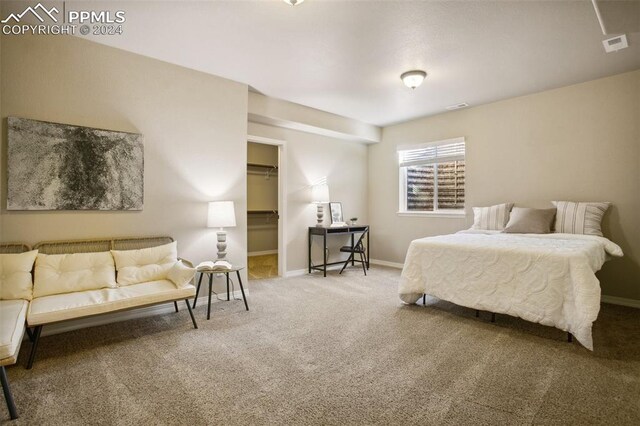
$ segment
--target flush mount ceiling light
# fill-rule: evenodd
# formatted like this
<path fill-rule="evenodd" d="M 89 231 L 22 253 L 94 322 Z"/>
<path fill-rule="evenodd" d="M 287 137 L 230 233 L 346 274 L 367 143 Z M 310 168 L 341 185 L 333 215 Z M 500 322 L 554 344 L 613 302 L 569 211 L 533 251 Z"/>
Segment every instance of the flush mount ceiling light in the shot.
<path fill-rule="evenodd" d="M 426 71 L 418 70 L 408 71 L 403 73 L 400 77 L 405 85 L 410 88 L 413 89 L 421 85 L 427 75 Z"/>
<path fill-rule="evenodd" d="M 303 3 L 304 0 L 284 0 L 284 2 L 290 5 L 295 6 L 300 4 Z"/>

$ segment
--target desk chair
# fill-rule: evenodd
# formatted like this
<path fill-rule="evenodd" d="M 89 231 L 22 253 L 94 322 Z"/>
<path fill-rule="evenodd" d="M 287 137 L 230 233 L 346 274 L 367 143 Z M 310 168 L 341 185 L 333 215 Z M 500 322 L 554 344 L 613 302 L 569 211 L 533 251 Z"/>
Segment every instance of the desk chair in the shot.
<path fill-rule="evenodd" d="M 368 226 L 362 233 L 355 244 L 353 246 L 344 246 L 340 248 L 340 252 L 351 253 L 338 274 L 341 274 L 350 262 L 358 262 L 362 264 L 363 271 L 366 277 L 367 274 L 366 269 L 367 260 L 366 257 L 366 250 L 364 246 L 363 241 L 365 236 L 369 231 Z M 355 254 L 359 254 L 360 260 L 355 259 Z"/>

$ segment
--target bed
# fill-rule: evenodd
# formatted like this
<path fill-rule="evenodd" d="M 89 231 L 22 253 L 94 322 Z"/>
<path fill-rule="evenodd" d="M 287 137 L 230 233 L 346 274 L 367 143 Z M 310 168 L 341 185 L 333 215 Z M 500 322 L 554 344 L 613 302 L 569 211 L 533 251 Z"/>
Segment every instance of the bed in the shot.
<path fill-rule="evenodd" d="M 591 327 L 598 315 L 600 307 L 600 286 L 595 274 L 609 258 L 623 256 L 621 248 L 606 238 L 592 235 L 564 234 L 560 233 L 544 234 L 507 234 L 496 231 L 479 231 L 467 230 L 454 234 L 423 238 L 412 241 L 408 250 L 399 287 L 399 294 L 402 301 L 409 304 L 416 303 L 424 294 L 474 309 L 506 314 L 549 326 L 553 326 L 572 334 L 586 348 L 593 350 Z"/>

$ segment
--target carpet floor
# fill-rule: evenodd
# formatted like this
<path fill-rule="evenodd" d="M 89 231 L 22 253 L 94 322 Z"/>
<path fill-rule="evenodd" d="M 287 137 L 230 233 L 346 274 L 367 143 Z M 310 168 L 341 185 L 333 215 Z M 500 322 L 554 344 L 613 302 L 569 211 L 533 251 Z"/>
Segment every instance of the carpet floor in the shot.
<path fill-rule="evenodd" d="M 186 310 L 90 328 L 41 338 L 37 361 L 30 372 L 24 368 L 31 344 L 24 342 L 18 364 L 7 369 L 21 417 L 13 425 L 144 425 L 149 424 L 230 425 L 271 424 L 278 425 L 423 424 L 494 424 L 498 425 L 565 424 L 640 424 L 640 319 L 639 310 L 604 304 L 594 328 L 595 352 L 590 352 L 576 343 L 568 344 L 564 332 L 502 315 L 492 324 L 488 312 L 475 319 L 475 311 L 439 301 L 410 306 L 401 305 L 396 294 L 400 271 L 373 266 L 367 278 L 355 267 L 339 277 L 334 271 L 326 279 L 319 275 L 251 282 L 248 313 L 240 301 L 214 303 L 211 321 L 205 319 L 206 306 L 200 305 L 194 310 L 201 329 L 193 329 Z M 0 421 L 8 423 L 8 412 L 2 403 Z"/>
<path fill-rule="evenodd" d="M 278 276 L 278 254 L 269 254 L 271 255 L 250 256 L 247 263 L 248 269 L 248 276 L 249 280 L 263 279 L 268 278 L 273 278 Z"/>

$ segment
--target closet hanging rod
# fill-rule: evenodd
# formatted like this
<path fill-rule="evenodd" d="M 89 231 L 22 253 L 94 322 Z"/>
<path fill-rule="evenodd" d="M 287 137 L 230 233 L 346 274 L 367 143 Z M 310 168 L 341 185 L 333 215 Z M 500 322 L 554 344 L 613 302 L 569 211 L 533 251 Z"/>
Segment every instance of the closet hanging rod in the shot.
<path fill-rule="evenodd" d="M 250 167 L 262 168 L 271 169 L 278 169 L 278 166 L 276 165 L 265 164 L 255 163 L 247 163 L 247 166 Z"/>
<path fill-rule="evenodd" d="M 278 214 L 278 210 L 248 210 L 247 213 L 250 214 Z"/>

